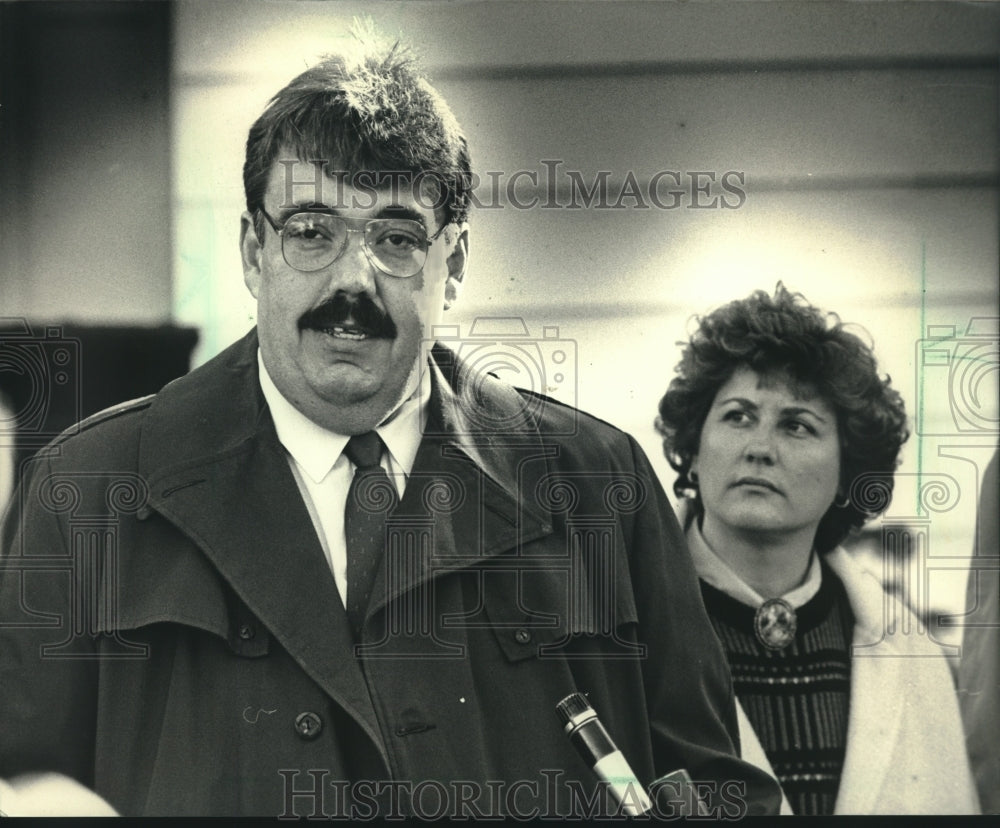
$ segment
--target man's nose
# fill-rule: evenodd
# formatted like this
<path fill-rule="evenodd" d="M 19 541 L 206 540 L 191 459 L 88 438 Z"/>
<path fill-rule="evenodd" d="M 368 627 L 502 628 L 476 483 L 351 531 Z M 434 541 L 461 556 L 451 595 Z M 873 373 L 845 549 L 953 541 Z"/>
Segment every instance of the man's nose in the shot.
<path fill-rule="evenodd" d="M 370 260 L 365 245 L 363 233 L 351 231 L 347 236 L 340 254 L 327 268 L 328 288 L 331 294 L 338 290 L 354 295 L 365 293 L 375 295 L 377 291 L 376 273 L 377 269 Z"/>

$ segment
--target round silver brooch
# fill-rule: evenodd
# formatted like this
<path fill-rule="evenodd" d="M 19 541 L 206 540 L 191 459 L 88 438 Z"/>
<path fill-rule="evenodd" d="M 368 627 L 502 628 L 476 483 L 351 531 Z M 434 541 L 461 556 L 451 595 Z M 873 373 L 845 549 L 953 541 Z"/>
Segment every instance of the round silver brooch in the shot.
<path fill-rule="evenodd" d="M 773 598 L 764 602 L 756 611 L 754 622 L 755 633 L 759 642 L 768 649 L 777 650 L 784 648 L 794 640 L 797 627 L 797 619 L 795 610 L 788 602 L 780 598 Z"/>

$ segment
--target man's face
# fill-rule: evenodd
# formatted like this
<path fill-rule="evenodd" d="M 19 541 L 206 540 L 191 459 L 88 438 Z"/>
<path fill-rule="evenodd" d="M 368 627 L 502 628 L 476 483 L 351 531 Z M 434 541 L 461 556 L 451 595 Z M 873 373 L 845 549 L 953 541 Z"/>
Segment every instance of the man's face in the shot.
<path fill-rule="evenodd" d="M 369 431 L 415 388 L 423 342 L 431 337 L 432 329 L 456 297 L 467 257 L 467 234 L 452 227 L 431 243 L 422 269 L 409 279 L 388 275 L 375 266 L 365 251 L 363 233 L 350 233 L 338 259 L 314 272 L 303 272 L 290 266 L 282 255 L 282 237 L 268 224 L 262 244 L 257 241 L 249 212 L 242 218 L 241 243 L 245 282 L 257 302 L 257 325 L 263 361 L 278 390 L 305 415 L 327 429 L 347 434 Z M 280 225 L 307 205 L 324 205 L 324 210 L 348 219 L 410 218 L 422 223 L 430 237 L 441 227 L 433 206 L 434 199 L 412 192 L 408 183 L 383 190 L 358 189 L 323 176 L 318 181 L 314 164 L 299 161 L 294 164 L 276 162 L 271 171 L 263 208 Z"/>

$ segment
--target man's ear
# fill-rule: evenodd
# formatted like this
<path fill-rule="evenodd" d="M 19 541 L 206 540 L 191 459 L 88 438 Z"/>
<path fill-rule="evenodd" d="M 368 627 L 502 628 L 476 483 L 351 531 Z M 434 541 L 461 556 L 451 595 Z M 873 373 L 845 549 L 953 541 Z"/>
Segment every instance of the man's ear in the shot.
<path fill-rule="evenodd" d="M 249 212 L 244 211 L 241 217 L 240 234 L 240 246 L 245 284 L 254 298 L 258 297 L 261 279 L 261 261 L 262 253 L 261 244 L 257 237 L 252 216 Z"/>
<path fill-rule="evenodd" d="M 453 249 L 447 260 L 448 276 L 445 286 L 445 310 L 449 309 L 457 300 L 468 265 L 469 255 L 469 234 L 467 225 L 463 224 L 460 228 L 460 232 Z"/>

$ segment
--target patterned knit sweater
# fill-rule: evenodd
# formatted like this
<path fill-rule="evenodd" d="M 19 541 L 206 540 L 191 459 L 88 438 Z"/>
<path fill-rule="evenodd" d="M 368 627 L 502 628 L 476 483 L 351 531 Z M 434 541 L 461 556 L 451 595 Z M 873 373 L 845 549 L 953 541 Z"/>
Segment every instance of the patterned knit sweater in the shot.
<path fill-rule="evenodd" d="M 702 581 L 701 587 L 709 617 L 726 653 L 733 677 L 734 688 L 796 816 L 833 814 L 845 754 L 850 692 L 850 646 L 854 619 L 843 584 L 823 562 L 821 587 L 814 597 L 797 609 L 798 624 L 794 640 L 781 650 L 769 650 L 758 641 L 754 633 L 755 610 Z"/>

